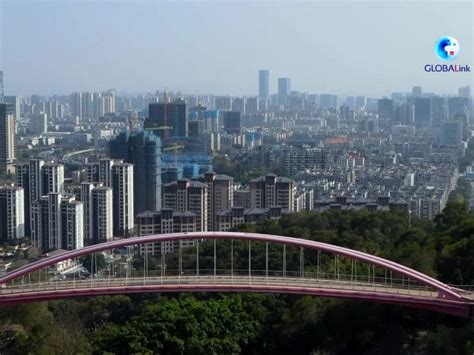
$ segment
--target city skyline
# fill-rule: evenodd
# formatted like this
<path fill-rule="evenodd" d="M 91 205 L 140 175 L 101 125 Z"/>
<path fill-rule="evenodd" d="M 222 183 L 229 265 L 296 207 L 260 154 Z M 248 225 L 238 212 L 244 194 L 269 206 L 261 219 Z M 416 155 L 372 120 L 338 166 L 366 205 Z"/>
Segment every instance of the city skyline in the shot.
<path fill-rule="evenodd" d="M 439 62 L 434 54 L 433 45 L 439 36 L 450 34 L 458 38 L 462 49 L 456 64 L 472 64 L 472 4 L 463 1 L 454 7 L 441 3 L 435 9 L 422 4 L 392 3 L 359 3 L 348 12 L 344 3 L 302 3 L 297 8 L 288 3 L 224 3 L 220 2 L 176 4 L 142 2 L 139 7 L 129 3 L 94 3 L 22 2 L 4 1 L 1 8 L 3 41 L 0 67 L 4 71 L 6 95 L 65 94 L 76 91 L 102 91 L 110 88 L 130 92 L 153 92 L 164 87 L 185 93 L 258 96 L 257 72 L 262 68 L 270 71 L 270 94 L 277 93 L 277 77 L 290 77 L 293 89 L 303 92 L 330 93 L 341 95 L 388 96 L 391 92 L 408 91 L 410 87 L 417 85 L 442 94 L 455 93 L 459 86 L 472 85 L 472 76 L 468 73 L 425 73 L 423 65 Z M 360 48 L 360 38 L 370 38 L 368 54 Z M 121 26 L 122 21 L 139 22 L 140 26 Z M 346 24 L 340 29 L 333 25 L 335 18 Z M 226 22 L 226 13 L 234 14 L 231 23 Z M 55 21 L 43 21 L 53 16 Z M 418 17 L 422 7 L 424 16 Z M 32 54 L 36 60 L 31 66 Z"/>

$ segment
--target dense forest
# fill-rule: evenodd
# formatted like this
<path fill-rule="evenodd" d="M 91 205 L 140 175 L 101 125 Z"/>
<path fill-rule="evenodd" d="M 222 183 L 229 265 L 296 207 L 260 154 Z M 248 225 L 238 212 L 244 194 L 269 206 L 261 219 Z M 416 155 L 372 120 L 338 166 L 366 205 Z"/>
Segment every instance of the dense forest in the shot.
<path fill-rule="evenodd" d="M 236 353 L 263 354 L 474 354 L 474 321 L 431 312 L 395 306 L 345 300 L 290 295 L 256 294 L 200 294 L 151 294 L 88 298 L 23 305 L 0 309 L 0 353 L 9 354 L 37 353 L 42 354 L 130 353 L 151 354 L 232 354 Z M 402 212 L 334 211 L 322 213 L 310 212 L 287 215 L 279 220 L 257 225 L 242 225 L 236 230 L 295 236 L 348 247 L 394 260 L 450 283 L 474 285 L 474 216 L 470 214 L 465 203 L 458 199 L 450 202 L 443 212 L 432 222 L 412 218 L 410 222 Z"/>

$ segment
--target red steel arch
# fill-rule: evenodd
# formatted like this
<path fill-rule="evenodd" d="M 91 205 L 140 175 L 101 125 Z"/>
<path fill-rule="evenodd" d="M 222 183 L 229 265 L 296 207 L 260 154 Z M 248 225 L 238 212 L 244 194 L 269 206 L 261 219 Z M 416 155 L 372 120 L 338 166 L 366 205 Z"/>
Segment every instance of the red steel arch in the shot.
<path fill-rule="evenodd" d="M 238 240 L 245 240 L 283 244 L 326 252 L 351 258 L 388 269 L 412 279 L 432 288 L 437 291 L 439 299 L 463 302 L 467 299 L 455 291 L 455 289 L 435 279 L 417 271 L 397 263 L 382 258 L 358 251 L 325 243 L 298 238 L 284 236 L 260 234 L 256 233 L 226 232 L 195 232 L 191 233 L 178 233 L 154 235 L 117 240 L 105 243 L 97 244 L 66 252 L 62 254 L 40 260 L 36 262 L 25 265 L 6 274 L 0 278 L 0 285 L 5 284 L 9 281 L 13 280 L 39 269 L 53 265 L 61 261 L 90 254 L 93 253 L 127 246 L 168 241 L 197 239 Z"/>

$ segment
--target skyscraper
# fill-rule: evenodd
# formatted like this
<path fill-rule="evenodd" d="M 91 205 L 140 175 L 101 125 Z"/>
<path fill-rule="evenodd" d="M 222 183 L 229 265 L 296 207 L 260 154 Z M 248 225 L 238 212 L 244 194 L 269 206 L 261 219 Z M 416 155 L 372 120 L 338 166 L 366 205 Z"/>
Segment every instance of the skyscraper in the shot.
<path fill-rule="evenodd" d="M 414 111 L 415 127 L 418 129 L 429 128 L 431 125 L 431 102 L 429 98 L 416 97 L 414 101 Z"/>
<path fill-rule="evenodd" d="M 386 99 L 379 99 L 378 102 L 378 114 L 379 118 L 389 120 L 389 122 L 392 122 L 394 118 L 394 104 L 393 100 L 384 98 Z"/>
<path fill-rule="evenodd" d="M 45 163 L 45 161 L 41 159 L 30 159 L 29 164 L 29 182 L 30 190 L 29 188 L 30 196 L 30 203 L 37 202 L 42 195 L 41 170 Z"/>
<path fill-rule="evenodd" d="M 432 127 L 442 127 L 443 123 L 443 122 L 447 121 L 448 117 L 448 112 L 447 108 L 446 99 L 445 97 L 434 96 L 430 98 L 431 102 L 431 108 L 432 116 L 431 123 Z"/>
<path fill-rule="evenodd" d="M 149 104 L 149 117 L 144 120 L 144 128 L 147 130 L 153 130 L 162 140 L 165 136 L 165 131 L 167 131 L 167 137 L 187 137 L 187 121 L 186 104 L 184 100 L 178 100 L 172 103 L 153 103 Z M 166 123 L 164 122 L 166 117 Z"/>
<path fill-rule="evenodd" d="M 57 163 L 52 162 L 44 164 L 41 168 L 41 196 L 47 195 L 49 193 L 60 193 L 60 194 L 64 192 L 64 165 Z"/>
<path fill-rule="evenodd" d="M 278 103 L 281 105 L 285 105 L 287 102 L 287 98 L 290 92 L 291 88 L 291 83 L 290 78 L 278 78 Z"/>
<path fill-rule="evenodd" d="M 223 114 L 224 127 L 224 131 L 229 134 L 241 134 L 242 129 L 241 124 L 241 113 L 237 111 L 224 111 Z"/>
<path fill-rule="evenodd" d="M 78 201 L 72 196 L 64 197 L 61 200 L 60 214 L 61 213 L 60 219 L 61 221 L 61 242 L 59 248 L 67 250 L 72 250 L 84 247 L 83 206 L 83 202 Z"/>
<path fill-rule="evenodd" d="M 23 197 L 24 215 L 25 232 L 25 236 L 31 236 L 30 223 L 30 168 L 29 163 L 24 163 L 15 165 L 16 181 L 18 186 L 24 189 Z"/>
<path fill-rule="evenodd" d="M 265 98 L 265 99 L 269 97 L 269 70 L 263 69 L 259 71 L 259 97 L 261 98 Z"/>
<path fill-rule="evenodd" d="M 134 207 L 133 184 L 133 165 L 126 163 L 117 163 L 112 166 L 112 180 L 113 202 L 113 224 L 114 236 L 128 236 L 132 233 L 134 226 Z"/>
<path fill-rule="evenodd" d="M 4 96 L 3 99 L 4 99 L 4 103 L 11 105 L 13 108 L 12 114 L 13 113 L 15 117 L 15 119 L 18 119 L 20 116 L 21 112 L 21 101 L 20 97 L 16 96 Z"/>
<path fill-rule="evenodd" d="M 15 148 L 14 121 L 13 106 L 5 104 L 0 104 L 0 176 L 11 172 L 15 158 Z"/>
<path fill-rule="evenodd" d="M 216 230 L 216 216 L 218 212 L 224 209 L 229 209 L 233 207 L 233 178 L 226 175 L 218 175 L 213 172 L 204 173 L 204 182 L 208 187 L 208 199 L 207 203 L 208 213 L 208 231 L 212 231 Z"/>
<path fill-rule="evenodd" d="M 448 116 L 449 120 L 455 119 L 457 117 L 463 117 L 467 120 L 469 118 L 470 114 L 470 102 L 469 98 L 465 97 L 461 97 L 457 96 L 459 97 L 449 97 L 448 100 Z"/>
<path fill-rule="evenodd" d="M 93 189 L 92 192 L 92 214 L 91 225 L 92 243 L 100 243 L 110 241 L 113 237 L 113 193 L 110 187 L 101 186 Z"/>
<path fill-rule="evenodd" d="M 31 215 L 32 239 L 33 246 L 40 248 L 44 252 L 61 249 L 66 249 L 71 250 L 83 247 L 84 234 L 83 217 L 83 203 L 76 200 L 74 196 L 70 195 L 63 195 L 59 193 L 50 193 L 43 196 L 37 201 L 32 203 Z"/>
<path fill-rule="evenodd" d="M 3 71 L 0 71 L 0 103 L 3 103 L 4 101 L 4 96 L 3 79 Z"/>
<path fill-rule="evenodd" d="M 38 135 L 43 134 L 41 133 L 47 132 L 47 123 L 48 117 L 46 113 L 40 113 L 34 115 L 30 117 L 30 129 L 31 133 Z"/>
<path fill-rule="evenodd" d="M 87 118 L 92 118 L 94 113 L 93 106 L 93 93 L 89 92 L 84 92 L 83 94 L 82 92 L 81 103 L 81 109 L 82 117 Z"/>
<path fill-rule="evenodd" d="M 24 206 L 24 192 L 23 188 L 15 186 L 4 186 L 0 188 L 0 243 L 11 244 L 17 244 L 21 242 L 25 235 Z"/>
<path fill-rule="evenodd" d="M 446 145 L 459 145 L 462 140 L 462 131 L 463 125 L 460 120 L 455 120 L 449 121 L 443 123 L 442 127 L 441 136 L 441 144 Z"/>
<path fill-rule="evenodd" d="M 82 111 L 82 93 L 76 92 L 77 93 L 72 93 L 70 99 L 70 105 L 71 115 L 74 117 L 79 117 L 80 120 L 83 116 Z"/>
<path fill-rule="evenodd" d="M 149 131 L 142 131 L 132 135 L 127 132 L 122 133 L 109 143 L 110 157 L 117 159 L 121 159 L 128 163 L 134 164 L 134 190 L 135 212 L 136 214 L 146 211 L 155 211 L 161 208 L 161 183 L 162 179 L 161 160 L 161 139 Z"/>

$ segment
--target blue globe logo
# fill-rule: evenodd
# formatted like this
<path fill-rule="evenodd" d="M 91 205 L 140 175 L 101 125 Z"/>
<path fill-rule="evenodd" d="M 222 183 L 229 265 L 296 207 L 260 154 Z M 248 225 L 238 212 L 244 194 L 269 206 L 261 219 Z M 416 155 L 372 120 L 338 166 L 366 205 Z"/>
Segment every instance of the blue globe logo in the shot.
<path fill-rule="evenodd" d="M 459 54 L 460 48 L 459 43 L 455 37 L 449 36 L 442 36 L 437 42 L 435 46 L 435 52 L 438 57 L 442 60 L 448 61 L 456 58 Z"/>

